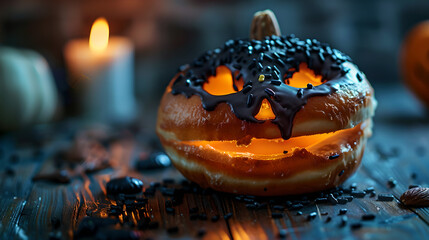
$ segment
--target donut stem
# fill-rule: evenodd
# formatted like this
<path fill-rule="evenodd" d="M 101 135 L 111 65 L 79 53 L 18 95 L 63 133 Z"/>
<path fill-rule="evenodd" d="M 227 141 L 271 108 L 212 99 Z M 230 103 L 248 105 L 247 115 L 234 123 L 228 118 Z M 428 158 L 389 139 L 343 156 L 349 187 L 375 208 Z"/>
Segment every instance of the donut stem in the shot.
<path fill-rule="evenodd" d="M 279 36 L 281 35 L 279 25 L 275 15 L 271 10 L 268 9 L 263 11 L 259 11 L 255 13 L 252 22 L 250 32 L 250 38 L 252 39 L 259 40 L 263 40 L 266 36 L 270 36 L 274 35 Z"/>

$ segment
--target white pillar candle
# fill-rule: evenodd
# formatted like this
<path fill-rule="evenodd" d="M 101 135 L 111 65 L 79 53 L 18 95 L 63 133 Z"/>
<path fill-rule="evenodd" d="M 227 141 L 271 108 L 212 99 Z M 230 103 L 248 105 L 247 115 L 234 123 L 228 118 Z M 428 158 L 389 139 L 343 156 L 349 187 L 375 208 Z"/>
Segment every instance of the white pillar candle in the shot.
<path fill-rule="evenodd" d="M 136 106 L 134 95 L 134 48 L 132 43 L 128 38 L 115 36 L 109 38 L 109 31 L 106 19 L 100 18 L 95 21 L 91 31 L 90 41 L 87 39 L 78 39 L 68 42 L 64 51 L 66 63 L 71 76 L 71 80 L 70 84 L 77 94 L 77 100 L 80 108 L 85 116 L 93 120 L 104 122 L 127 122 L 134 118 Z"/>

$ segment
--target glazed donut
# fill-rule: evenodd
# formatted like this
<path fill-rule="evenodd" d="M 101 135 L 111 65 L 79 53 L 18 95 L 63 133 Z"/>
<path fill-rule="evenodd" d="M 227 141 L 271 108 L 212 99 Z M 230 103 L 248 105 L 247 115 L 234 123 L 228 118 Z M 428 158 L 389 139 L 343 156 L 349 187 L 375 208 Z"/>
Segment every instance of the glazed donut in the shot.
<path fill-rule="evenodd" d="M 360 164 L 367 138 L 371 136 L 372 118 L 376 105 L 373 89 L 363 73 L 353 64 L 348 56 L 333 48 L 314 39 L 301 40 L 292 35 L 286 36 L 269 35 L 260 40 L 250 39 L 229 40 L 220 48 L 206 52 L 190 64 L 181 66 L 164 93 L 158 112 L 157 132 L 164 147 L 176 167 L 186 177 L 202 186 L 225 192 L 259 195 L 278 195 L 306 193 L 331 188 L 340 184 L 350 176 Z M 270 23 L 277 23 L 270 16 Z"/>

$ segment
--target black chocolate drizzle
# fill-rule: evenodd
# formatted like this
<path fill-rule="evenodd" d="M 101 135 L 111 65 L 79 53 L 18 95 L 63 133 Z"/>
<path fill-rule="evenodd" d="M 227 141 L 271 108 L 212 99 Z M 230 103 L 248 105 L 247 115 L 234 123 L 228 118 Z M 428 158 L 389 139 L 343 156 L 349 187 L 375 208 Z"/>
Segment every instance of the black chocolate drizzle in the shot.
<path fill-rule="evenodd" d="M 177 77 L 172 87 L 172 94 L 184 94 L 187 98 L 195 94 L 201 96 L 203 108 L 208 111 L 214 110 L 217 105 L 222 102 L 228 103 L 237 117 L 242 120 L 259 123 L 265 122 L 255 118 L 264 99 L 268 100 L 276 117 L 272 122 L 278 124 L 283 139 L 289 139 L 292 132 L 292 123 L 295 115 L 307 102 L 309 98 L 315 96 L 328 95 L 338 90 L 340 86 L 346 84 L 345 80 L 350 81 L 351 76 L 346 77 L 349 70 L 343 63 L 351 62 L 351 58 L 334 48 L 315 39 L 300 40 L 293 35 L 279 37 L 275 36 L 267 37 L 263 41 L 244 39 L 228 40 L 223 47 L 208 51 L 195 60 L 190 64 L 181 66 Z M 228 67 L 233 75 L 235 82 L 242 77 L 244 81 L 243 89 L 238 92 L 221 96 L 215 96 L 204 91 L 202 86 L 207 80 L 209 76 L 215 76 L 217 67 L 222 65 Z M 318 75 L 322 76 L 323 84 L 316 86 L 309 85 L 305 88 L 297 88 L 287 85 L 288 81 L 299 68 L 300 63 L 305 63 Z M 265 81 L 259 82 L 259 77 L 263 73 Z M 238 90 L 234 82 L 234 89 Z"/>

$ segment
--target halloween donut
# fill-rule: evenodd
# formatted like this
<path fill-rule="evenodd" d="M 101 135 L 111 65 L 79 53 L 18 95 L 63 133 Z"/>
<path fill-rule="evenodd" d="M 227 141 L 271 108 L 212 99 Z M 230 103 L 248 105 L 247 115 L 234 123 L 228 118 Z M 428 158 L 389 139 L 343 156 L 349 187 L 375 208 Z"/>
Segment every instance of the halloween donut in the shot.
<path fill-rule="evenodd" d="M 401 62 L 402 70 L 405 82 L 422 102 L 429 108 L 429 21 L 424 21 L 413 28 L 407 36 L 403 44 Z"/>
<path fill-rule="evenodd" d="M 376 104 L 373 90 L 365 75 L 354 65 L 349 57 L 338 50 L 314 39 L 301 40 L 293 35 L 280 36 L 279 28 L 273 13 L 268 10 L 256 13 L 251 28 L 251 39 L 228 40 L 222 47 L 208 51 L 189 64 L 181 66 L 164 93 L 158 112 L 157 132 L 164 147 L 176 167 L 186 177 L 202 186 L 225 192 L 258 195 L 289 195 L 319 191 L 337 186 L 347 179 L 360 165 L 367 138 L 371 136 L 372 118 Z"/>

